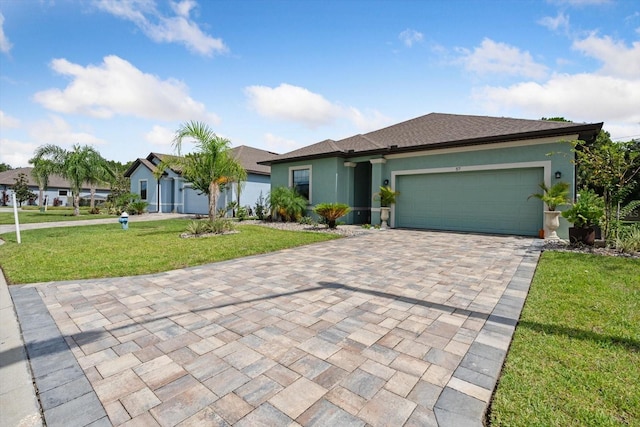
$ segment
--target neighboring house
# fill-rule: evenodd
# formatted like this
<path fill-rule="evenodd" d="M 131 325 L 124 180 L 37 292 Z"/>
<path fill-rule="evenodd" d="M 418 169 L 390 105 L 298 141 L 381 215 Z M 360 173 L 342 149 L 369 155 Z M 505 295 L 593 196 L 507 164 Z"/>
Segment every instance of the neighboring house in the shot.
<path fill-rule="evenodd" d="M 375 131 L 336 141 L 326 140 L 276 157 L 260 163 L 271 166 L 271 184 L 273 188 L 283 186 L 295 187 L 309 199 L 309 209 L 318 203 L 331 202 L 347 203 L 353 212 L 341 219 L 349 224 L 380 223 L 380 204 L 372 198 L 382 185 L 389 185 L 400 194 L 391 211 L 390 225 L 394 227 L 537 236 L 543 225 L 543 202 L 527 196 L 540 191 L 540 182 L 551 185 L 558 181 L 570 182 L 575 194 L 575 176 L 574 155 L 570 141 L 578 139 L 592 142 L 603 124 L 580 124 L 563 122 L 432 113 Z M 567 222 L 561 218 L 560 237 L 567 238 Z"/>
<path fill-rule="evenodd" d="M 38 199 L 39 195 L 39 188 L 35 179 L 32 175 L 33 167 L 27 167 L 8 170 L 4 172 L 0 172 L 0 205 L 4 205 L 2 198 L 7 196 L 6 205 L 12 206 L 12 199 L 11 195 L 13 192 L 12 188 L 15 184 L 17 179 L 20 174 L 25 174 L 28 180 L 29 190 L 36 194 L 36 199 L 32 201 L 32 204 L 39 205 Z M 73 206 L 72 194 L 69 182 L 57 174 L 53 174 L 49 176 L 47 190 L 43 192 L 43 196 L 48 206 L 53 206 L 55 202 L 60 206 Z M 110 187 L 107 185 L 97 185 L 95 189 L 94 201 L 105 200 L 110 193 Z M 91 187 L 87 182 L 81 190 L 80 197 L 88 200 L 91 196 Z M 25 202 L 23 205 L 29 203 Z"/>
<path fill-rule="evenodd" d="M 170 212 L 196 214 L 208 214 L 208 196 L 194 189 L 191 184 L 182 177 L 179 170 L 171 169 L 165 170 L 158 181 L 153 174 L 157 172 L 157 166 L 163 159 L 173 156 L 151 152 L 146 158 L 138 158 L 124 174 L 131 179 L 131 192 L 140 195 L 141 199 L 149 203 L 148 212 Z M 270 189 L 270 166 L 258 164 L 258 161 L 272 158 L 278 154 L 246 146 L 240 146 L 231 149 L 232 154 L 247 171 L 247 180 L 240 185 L 239 205 L 253 208 L 261 194 L 266 197 Z M 238 200 L 238 183 L 232 183 L 222 187 L 217 204 L 217 209 L 226 208 L 229 202 Z"/>

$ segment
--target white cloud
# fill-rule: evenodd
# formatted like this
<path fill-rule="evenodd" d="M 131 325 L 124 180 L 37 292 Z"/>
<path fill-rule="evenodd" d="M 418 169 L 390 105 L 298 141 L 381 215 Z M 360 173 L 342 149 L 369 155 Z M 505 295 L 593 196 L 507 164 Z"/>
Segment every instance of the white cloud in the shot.
<path fill-rule="evenodd" d="M 6 163 L 10 165 L 14 168 L 23 167 L 29 167 L 28 160 L 33 157 L 33 155 L 37 147 L 37 144 L 33 143 L 24 142 L 16 140 L 4 138 L 0 138 L 0 163 Z"/>
<path fill-rule="evenodd" d="M 640 78 L 640 41 L 633 42 L 631 48 L 627 48 L 626 44 L 622 41 L 615 41 L 610 36 L 599 37 L 595 34 L 591 34 L 590 36 L 584 39 L 573 42 L 573 48 L 581 52 L 585 55 L 599 60 L 604 64 L 599 73 L 605 75 L 610 75 L 624 78 L 635 79 Z"/>
<path fill-rule="evenodd" d="M 400 33 L 398 37 L 407 47 L 412 47 L 413 43 L 423 42 L 423 34 L 415 30 L 411 29 L 406 29 Z"/>
<path fill-rule="evenodd" d="M 165 127 L 157 125 L 154 125 L 151 131 L 147 132 L 144 136 L 145 140 L 149 143 L 153 145 L 159 146 L 170 147 L 173 142 L 175 134 L 175 131 Z"/>
<path fill-rule="evenodd" d="M 245 89 L 245 93 L 249 99 L 249 105 L 262 116 L 270 118 L 296 122 L 300 122 L 311 128 L 327 124 L 335 120 L 341 113 L 339 106 L 333 104 L 320 95 L 312 92 L 304 88 L 283 83 L 275 88 L 264 86 L 250 86 Z"/>
<path fill-rule="evenodd" d="M 59 116 L 54 115 L 50 115 L 49 120 L 36 122 L 30 127 L 29 132 L 30 137 L 40 145 L 47 144 L 53 144 L 61 146 L 71 146 L 75 144 L 101 145 L 107 142 L 88 132 L 82 132 L 74 131 L 71 125 Z"/>
<path fill-rule="evenodd" d="M 292 140 L 277 136 L 270 133 L 264 134 L 265 148 L 266 150 L 278 153 L 284 153 L 289 152 L 302 147 L 304 144 L 299 143 L 294 140 Z"/>
<path fill-rule="evenodd" d="M 228 50 L 224 43 L 221 39 L 212 37 L 201 30 L 197 23 L 190 19 L 191 11 L 197 6 L 196 2 L 190 0 L 171 2 L 171 7 L 176 16 L 165 16 L 157 10 L 155 1 L 151 0 L 98 0 L 94 2 L 98 8 L 117 17 L 131 21 L 155 42 L 182 43 L 190 50 L 196 53 L 209 56 L 215 53 L 223 53 Z"/>
<path fill-rule="evenodd" d="M 569 27 L 569 17 L 565 15 L 560 11 L 556 17 L 545 17 L 539 20 L 538 23 L 543 26 L 553 31 L 563 30 L 567 30 Z"/>
<path fill-rule="evenodd" d="M 321 95 L 312 92 L 305 88 L 284 83 L 275 88 L 264 86 L 251 86 L 244 89 L 248 98 L 249 106 L 262 116 L 269 118 L 300 123 L 309 128 L 314 129 L 319 126 L 331 124 L 340 119 L 346 119 L 362 131 L 374 129 L 382 123 L 389 124 L 389 119 L 375 110 L 366 115 L 354 107 L 345 107 L 329 101 Z"/>
<path fill-rule="evenodd" d="M 474 48 L 473 52 L 466 50 L 462 50 L 463 54 L 461 60 L 467 70 L 481 75 L 490 74 L 500 74 L 516 76 L 521 76 L 536 79 L 541 79 L 547 75 L 547 67 L 534 61 L 530 53 L 526 51 L 522 51 L 516 47 L 501 43 L 485 38 L 479 47 Z"/>
<path fill-rule="evenodd" d="M 0 110 L 0 129 L 9 129 L 16 128 L 20 127 L 20 120 L 5 114 L 4 111 Z"/>
<path fill-rule="evenodd" d="M 217 123 L 219 119 L 215 114 L 207 112 L 205 105 L 192 99 L 188 94 L 188 89 L 183 83 L 173 79 L 161 80 L 156 76 L 144 73 L 125 60 L 115 56 L 106 56 L 102 65 L 84 67 L 70 62 L 65 59 L 54 59 L 50 65 L 56 72 L 72 78 L 71 83 L 63 90 L 55 88 L 39 92 L 34 95 L 34 100 L 46 108 L 55 112 L 81 114 L 99 118 L 110 118 L 116 115 L 125 115 L 151 119 L 171 121 L 194 120 Z"/>
<path fill-rule="evenodd" d="M 4 17 L 2 13 L 0 13 L 0 52 L 2 52 L 6 54 L 8 54 L 12 47 L 13 46 L 6 35 L 5 35 L 3 27 L 4 21 Z"/>

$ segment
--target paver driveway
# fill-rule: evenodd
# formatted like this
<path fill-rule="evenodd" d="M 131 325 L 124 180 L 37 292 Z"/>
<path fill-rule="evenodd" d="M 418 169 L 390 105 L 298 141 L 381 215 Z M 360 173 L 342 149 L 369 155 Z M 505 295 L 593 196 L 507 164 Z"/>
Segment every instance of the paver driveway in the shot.
<path fill-rule="evenodd" d="M 540 240 L 518 237 L 389 230 L 274 253 L 147 276 L 47 283 L 11 288 L 48 425 L 225 425 L 324 426 L 479 425 L 494 387 L 538 259 Z"/>

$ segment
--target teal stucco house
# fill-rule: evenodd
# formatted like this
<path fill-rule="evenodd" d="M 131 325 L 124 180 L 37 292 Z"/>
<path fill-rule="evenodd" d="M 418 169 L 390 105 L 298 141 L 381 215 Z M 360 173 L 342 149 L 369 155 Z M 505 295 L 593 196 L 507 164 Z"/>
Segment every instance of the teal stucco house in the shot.
<path fill-rule="evenodd" d="M 330 139 L 260 162 L 271 167 L 271 187 L 287 186 L 297 188 L 309 201 L 309 209 L 321 202 L 347 203 L 353 211 L 342 220 L 349 224 L 380 224 L 380 204 L 372 198 L 382 185 L 388 185 L 400 193 L 391 211 L 389 225 L 393 227 L 536 236 L 543 227 L 544 206 L 540 200 L 527 196 L 540 191 L 540 182 L 552 185 L 560 180 L 570 183 L 573 198 L 575 194 L 575 167 L 571 141 L 578 139 L 588 142 L 593 141 L 602 127 L 602 123 L 588 124 L 495 117 L 432 113 L 368 133 L 356 135 L 336 141 Z M 562 217 L 558 235 L 566 239 L 568 225 Z"/>
<path fill-rule="evenodd" d="M 206 215 L 208 211 L 208 200 L 207 195 L 195 190 L 189 182 L 181 176 L 180 171 L 171 169 L 165 170 L 163 174 L 159 179 L 154 178 L 158 164 L 166 157 L 170 155 L 151 152 L 146 158 L 137 158 L 125 173 L 131 182 L 131 192 L 140 195 L 141 199 L 149 203 L 148 212 L 199 214 Z M 230 201 L 239 201 L 239 205 L 253 208 L 261 194 L 265 198 L 270 190 L 270 169 L 269 165 L 257 164 L 259 160 L 270 159 L 278 154 L 243 145 L 231 149 L 231 153 L 247 171 L 247 180 L 241 184 L 238 194 L 238 183 L 231 183 L 222 188 L 217 204 L 217 209 L 225 208 Z"/>

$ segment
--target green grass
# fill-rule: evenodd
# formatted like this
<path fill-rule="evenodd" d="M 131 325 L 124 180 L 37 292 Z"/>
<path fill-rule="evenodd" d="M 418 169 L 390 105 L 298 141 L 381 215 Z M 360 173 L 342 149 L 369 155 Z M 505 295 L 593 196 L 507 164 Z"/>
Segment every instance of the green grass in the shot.
<path fill-rule="evenodd" d="M 571 253 L 545 252 L 540 261 L 493 401 L 490 416 L 491 426 L 605 426 L 640 425 L 640 260 Z"/>
<path fill-rule="evenodd" d="M 118 224 L 28 230 L 21 233 L 22 244 L 17 245 L 15 233 L 8 233 L 0 236 L 7 242 L 0 246 L 0 263 L 9 284 L 14 284 L 135 275 L 153 273 L 269 252 L 281 249 L 334 239 L 337 235 L 325 233 L 297 232 L 272 229 L 267 227 L 246 225 L 238 226 L 239 233 L 201 238 L 182 239 L 178 236 L 186 229 L 188 221 L 184 219 L 132 223 L 126 231 Z"/>
<path fill-rule="evenodd" d="M 73 209 L 56 209 L 44 212 L 40 212 L 37 210 L 19 210 L 18 212 L 20 225 L 21 224 L 66 221 L 71 221 L 106 218 L 112 218 L 116 219 L 116 216 L 104 214 L 88 214 L 88 209 L 81 209 L 81 216 L 73 216 Z M 14 224 L 14 212 L 0 212 L 0 225 L 10 225 Z"/>

